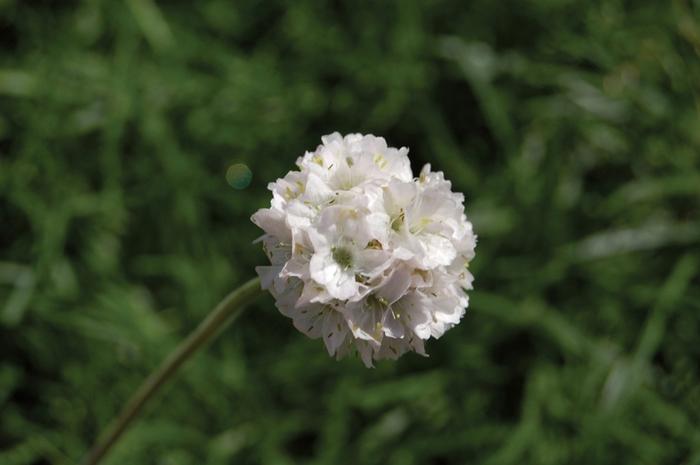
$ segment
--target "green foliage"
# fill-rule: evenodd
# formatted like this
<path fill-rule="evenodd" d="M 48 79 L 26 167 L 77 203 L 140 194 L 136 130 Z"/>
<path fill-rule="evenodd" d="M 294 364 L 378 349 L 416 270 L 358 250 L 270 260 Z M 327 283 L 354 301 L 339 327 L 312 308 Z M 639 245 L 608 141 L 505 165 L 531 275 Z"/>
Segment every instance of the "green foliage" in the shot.
<path fill-rule="evenodd" d="M 260 234 L 247 218 L 270 200 L 265 185 L 292 168 L 294 160 L 328 132 L 371 132 L 410 148 L 415 171 L 429 161 L 467 195 L 468 211 L 480 239 L 473 267 L 477 285 L 465 321 L 442 339 L 428 344 L 429 358 L 410 355 L 367 371 L 358 360 L 330 361 L 319 341 L 306 340 L 265 298 L 189 365 L 148 409 L 105 464 L 448 464 L 700 464 L 700 65 L 700 1 L 485 0 L 412 2 L 223 1 L 179 2 L 85 0 L 64 2 L 0 0 L 0 465 L 74 464 L 142 379 L 230 289 L 248 279 L 265 257 L 251 242 Z"/>

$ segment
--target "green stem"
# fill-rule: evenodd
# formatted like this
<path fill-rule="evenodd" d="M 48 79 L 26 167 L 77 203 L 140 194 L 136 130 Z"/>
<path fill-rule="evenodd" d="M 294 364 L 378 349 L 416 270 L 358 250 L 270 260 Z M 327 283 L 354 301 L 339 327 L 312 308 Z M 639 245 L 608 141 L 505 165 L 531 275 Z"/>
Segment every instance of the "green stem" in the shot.
<path fill-rule="evenodd" d="M 150 374 L 125 405 L 119 415 L 103 433 L 100 440 L 95 444 L 83 462 L 84 465 L 97 465 L 118 440 L 134 419 L 138 416 L 144 405 L 177 371 L 181 365 L 191 357 L 198 349 L 211 340 L 227 325 L 232 321 L 256 298 L 261 294 L 260 282 L 259 278 L 254 278 L 227 295 L 187 338 L 167 357 L 157 369 Z"/>

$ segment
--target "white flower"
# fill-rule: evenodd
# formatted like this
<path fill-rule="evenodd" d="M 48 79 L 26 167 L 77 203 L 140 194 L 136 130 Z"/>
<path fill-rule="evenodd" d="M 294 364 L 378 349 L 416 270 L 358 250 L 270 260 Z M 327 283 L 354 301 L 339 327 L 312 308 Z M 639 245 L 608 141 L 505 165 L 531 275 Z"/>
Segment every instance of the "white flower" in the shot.
<path fill-rule="evenodd" d="M 464 196 L 451 191 L 451 185 L 440 172 L 432 172 L 427 164 L 417 179 L 413 177 L 406 149 L 389 148 L 383 138 L 370 135 L 332 133 L 322 138 L 322 145 L 297 160 L 298 171 L 293 171 L 268 186 L 274 195 L 270 207 L 256 212 L 251 220 L 266 232 L 260 239 L 271 264 L 257 268 L 263 287 L 271 292 L 281 313 L 292 319 L 295 327 L 310 337 L 323 339 L 329 353 L 338 357 L 357 352 L 368 367 L 374 360 L 398 357 L 409 350 L 425 355 L 424 339 L 437 338 L 460 321 L 468 304 L 467 290 L 473 287 L 468 265 L 474 254 L 476 238 L 464 212 Z"/>

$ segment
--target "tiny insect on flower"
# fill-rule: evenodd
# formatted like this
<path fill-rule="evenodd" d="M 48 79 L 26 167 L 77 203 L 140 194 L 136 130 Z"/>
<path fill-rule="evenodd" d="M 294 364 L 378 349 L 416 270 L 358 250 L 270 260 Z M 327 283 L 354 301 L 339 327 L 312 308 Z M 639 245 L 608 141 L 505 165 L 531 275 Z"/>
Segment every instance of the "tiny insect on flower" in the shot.
<path fill-rule="evenodd" d="M 423 342 L 431 337 L 438 338 L 461 320 L 468 305 L 467 290 L 471 289 L 473 278 L 467 267 L 474 256 L 476 237 L 464 211 L 464 196 L 454 192 L 442 172 L 433 172 L 427 164 L 416 179 L 412 174 L 407 148 L 388 147 L 384 139 L 370 135 L 334 133 L 323 137 L 321 146 L 297 160 L 298 169 L 269 185 L 273 195 L 270 208 L 260 209 L 251 220 L 265 232 L 261 240 L 271 265 L 257 267 L 263 287 L 271 292 L 281 313 L 292 319 L 295 327 L 312 338 L 322 338 L 329 353 L 339 358 L 356 351 L 368 367 L 381 358 L 395 359 L 409 350 L 426 356 Z"/>

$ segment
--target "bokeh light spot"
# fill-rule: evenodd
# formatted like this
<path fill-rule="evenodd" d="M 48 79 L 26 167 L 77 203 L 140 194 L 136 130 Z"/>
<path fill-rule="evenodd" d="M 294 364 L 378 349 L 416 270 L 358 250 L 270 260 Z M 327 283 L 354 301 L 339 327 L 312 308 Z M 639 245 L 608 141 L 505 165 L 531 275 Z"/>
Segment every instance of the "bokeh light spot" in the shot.
<path fill-rule="evenodd" d="M 226 179 L 229 185 L 235 189 L 243 189 L 249 186 L 251 182 L 252 178 L 252 173 L 248 166 L 242 163 L 238 163 L 230 166 L 227 170 L 226 175 Z"/>

